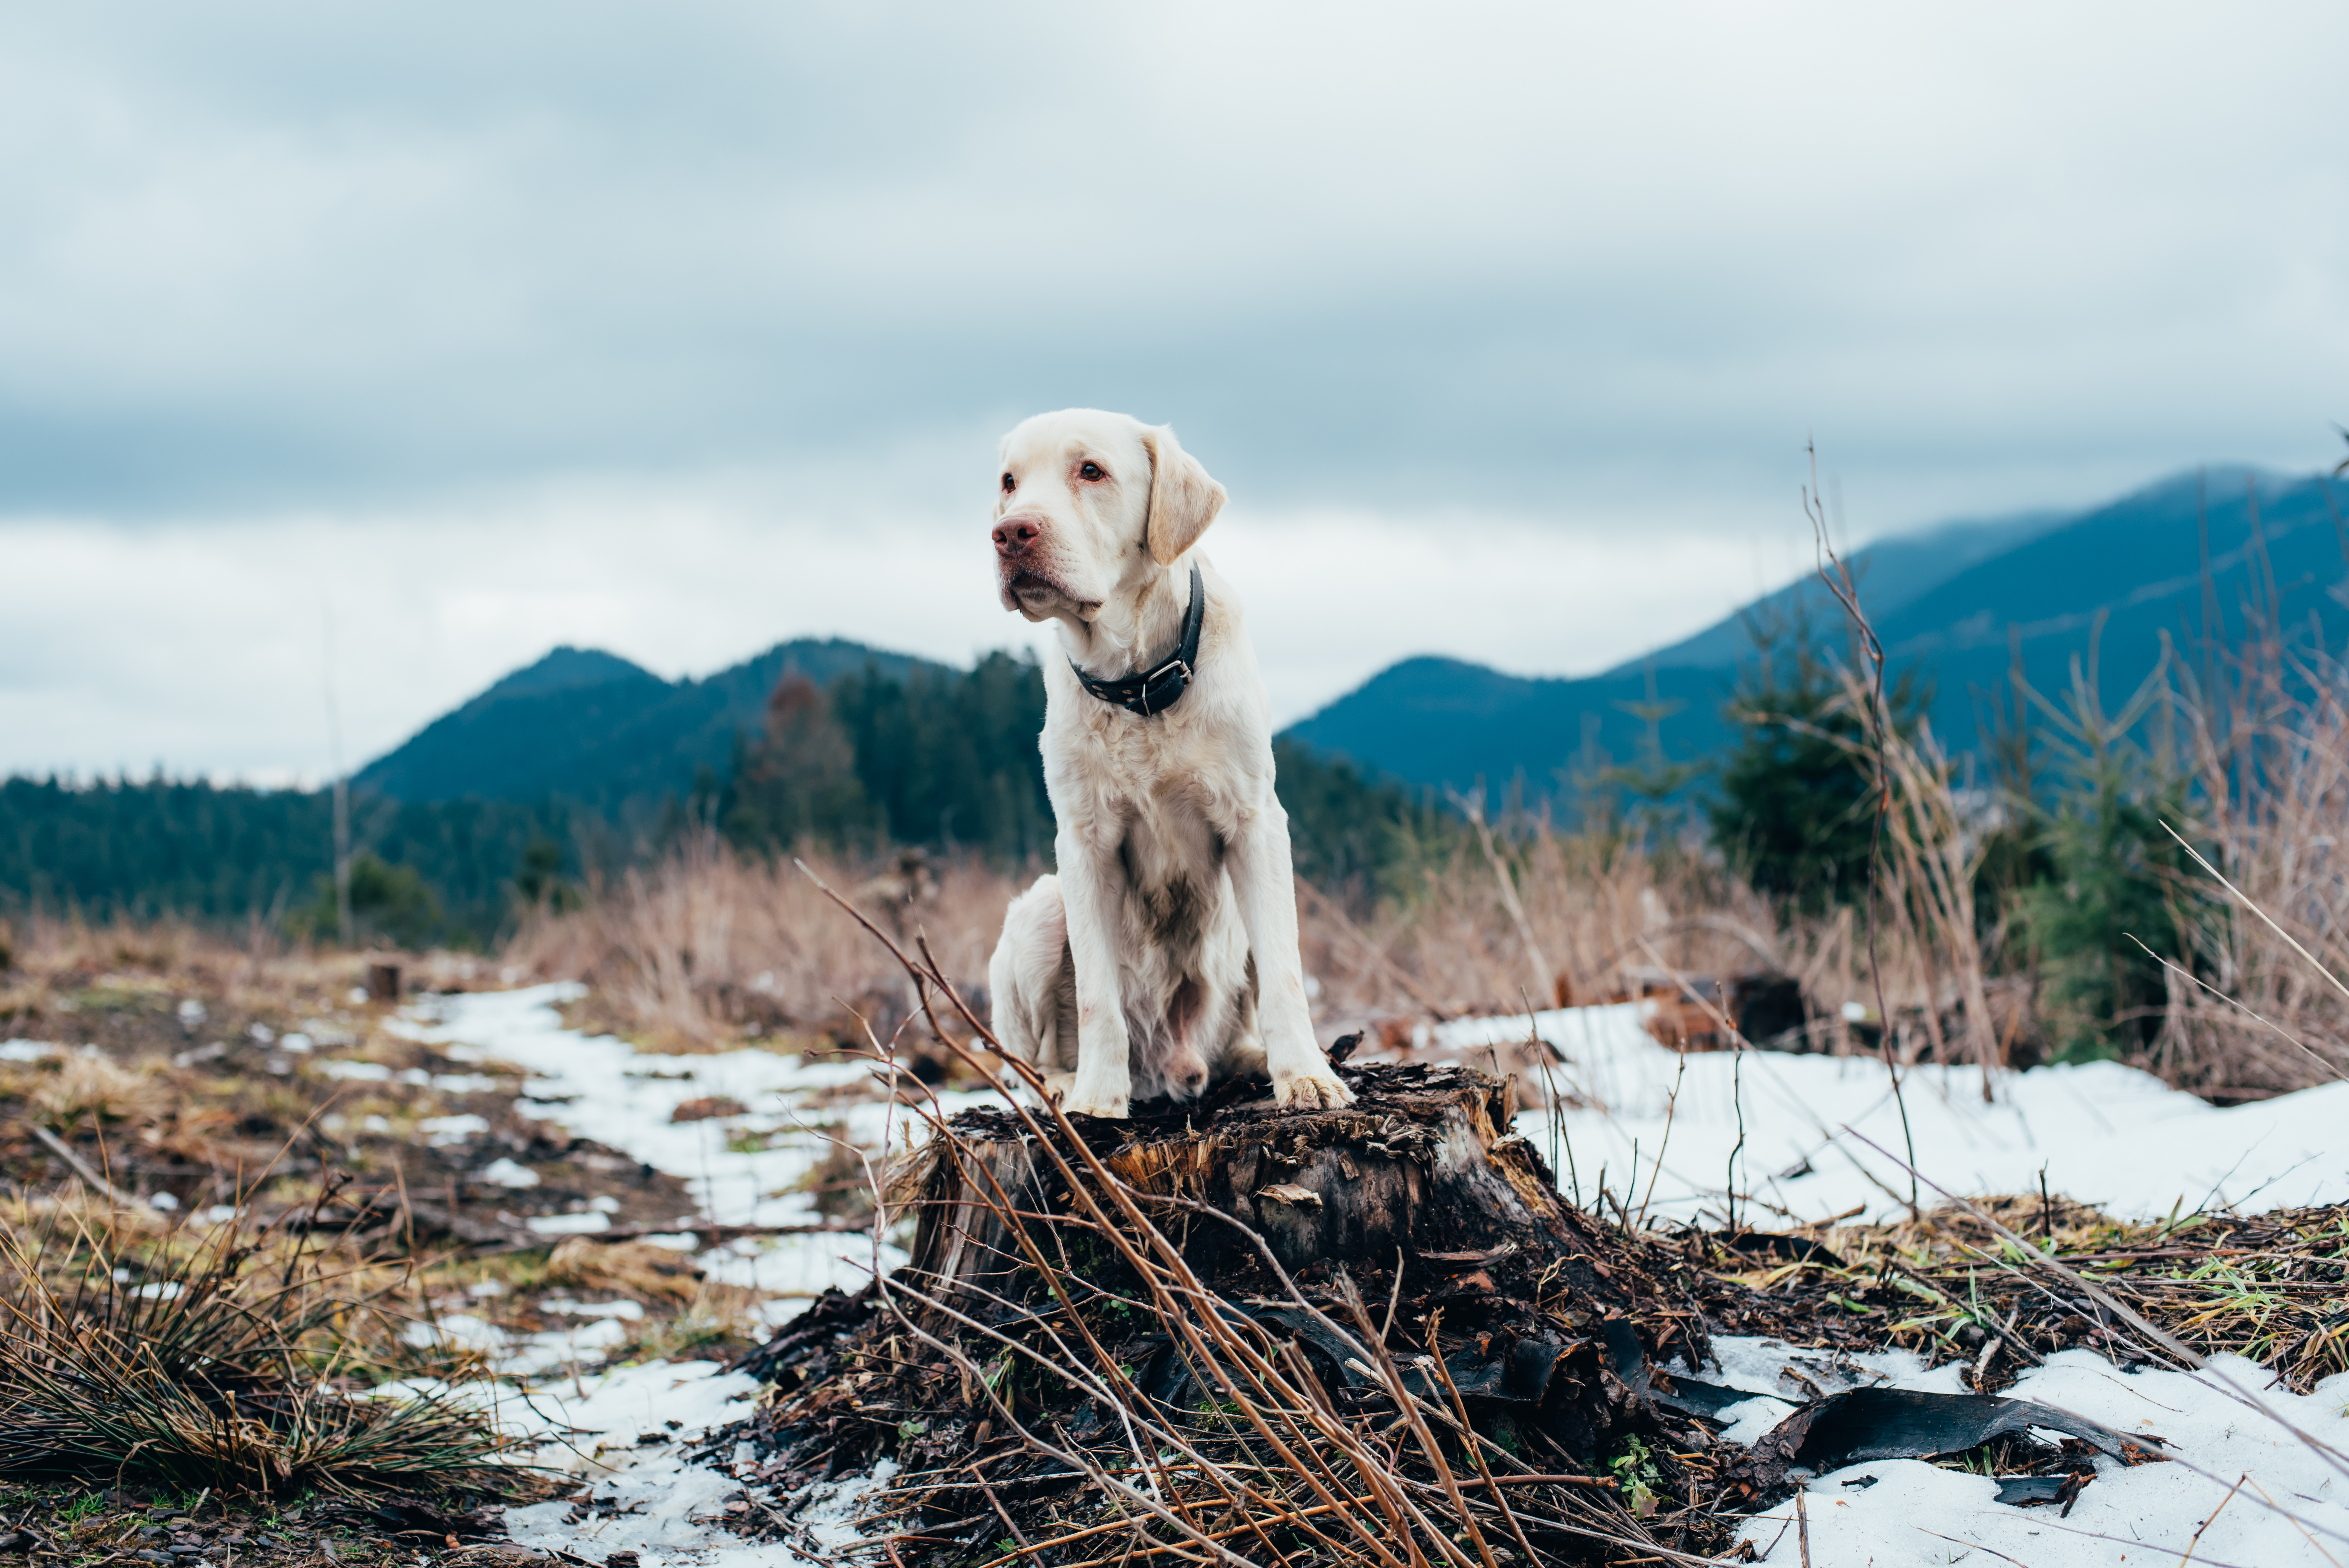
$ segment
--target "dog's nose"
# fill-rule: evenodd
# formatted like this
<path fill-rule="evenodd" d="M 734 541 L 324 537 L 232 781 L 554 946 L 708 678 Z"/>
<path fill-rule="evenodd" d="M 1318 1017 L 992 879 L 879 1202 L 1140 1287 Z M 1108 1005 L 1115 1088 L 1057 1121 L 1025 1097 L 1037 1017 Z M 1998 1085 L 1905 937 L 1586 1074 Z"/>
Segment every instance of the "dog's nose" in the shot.
<path fill-rule="evenodd" d="M 993 541 L 999 555 L 1015 555 L 1023 552 L 1040 535 L 1040 524 L 1030 517 L 1012 516 L 1004 519 L 997 524 L 992 532 Z"/>

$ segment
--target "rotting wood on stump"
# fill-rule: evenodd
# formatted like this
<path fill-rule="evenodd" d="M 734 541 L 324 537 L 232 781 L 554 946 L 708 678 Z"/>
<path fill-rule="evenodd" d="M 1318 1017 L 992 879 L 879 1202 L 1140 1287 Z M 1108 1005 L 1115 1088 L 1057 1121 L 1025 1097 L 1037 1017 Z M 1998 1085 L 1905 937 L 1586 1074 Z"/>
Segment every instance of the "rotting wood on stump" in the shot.
<path fill-rule="evenodd" d="M 1401 1266 L 1402 1304 L 1390 1343 L 1402 1362 L 1426 1353 L 1430 1319 L 1440 1318 L 1441 1356 L 1481 1426 L 1489 1414 L 1536 1427 L 1578 1459 L 1593 1459 L 1614 1436 L 1651 1421 L 1645 1399 L 1667 1360 L 1696 1367 L 1709 1354 L 1701 1316 L 1681 1282 L 1661 1271 L 1658 1250 L 1634 1245 L 1566 1202 L 1535 1145 L 1509 1130 L 1512 1087 L 1472 1068 L 1416 1065 L 1342 1069 L 1358 1101 L 1340 1110 L 1280 1111 L 1268 1097 L 1109 1120 L 1072 1118 L 1090 1148 L 1134 1193 L 1204 1284 L 1268 1326 L 1293 1331 L 1315 1349 L 1333 1382 L 1371 1399 L 1380 1395 L 1306 1314 L 1273 1305 L 1286 1295 L 1249 1238 L 1211 1216 L 1150 1198 L 1193 1200 L 1257 1231 L 1317 1305 L 1344 1324 L 1333 1282 L 1342 1267 L 1381 1312 Z M 1003 1315 L 989 1297 L 1031 1300 L 1035 1284 L 986 1198 L 998 1188 L 1032 1212 L 1070 1213 L 1072 1204 L 1054 1166 L 1015 1115 L 984 1109 L 953 1118 L 957 1140 L 935 1140 L 897 1192 L 921 1205 L 909 1269 L 944 1300 L 984 1321 Z M 1409 1371 L 1416 1390 L 1442 1398 L 1423 1370 Z M 1160 1369 L 1163 1393 L 1174 1397 L 1181 1372 Z M 1110 1260 L 1075 1257 L 1080 1277 Z"/>

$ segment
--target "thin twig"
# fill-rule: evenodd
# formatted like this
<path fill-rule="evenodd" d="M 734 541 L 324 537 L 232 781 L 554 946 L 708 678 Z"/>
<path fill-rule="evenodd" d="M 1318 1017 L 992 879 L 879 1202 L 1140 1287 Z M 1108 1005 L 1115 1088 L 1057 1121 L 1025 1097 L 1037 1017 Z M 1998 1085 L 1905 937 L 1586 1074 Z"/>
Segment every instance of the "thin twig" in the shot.
<path fill-rule="evenodd" d="M 75 1175 L 84 1182 L 117 1203 L 132 1206 L 140 1205 L 139 1198 L 118 1188 L 88 1164 L 79 1155 L 47 1127 L 36 1121 L 27 1120 L 36 1139 L 66 1163 Z"/>

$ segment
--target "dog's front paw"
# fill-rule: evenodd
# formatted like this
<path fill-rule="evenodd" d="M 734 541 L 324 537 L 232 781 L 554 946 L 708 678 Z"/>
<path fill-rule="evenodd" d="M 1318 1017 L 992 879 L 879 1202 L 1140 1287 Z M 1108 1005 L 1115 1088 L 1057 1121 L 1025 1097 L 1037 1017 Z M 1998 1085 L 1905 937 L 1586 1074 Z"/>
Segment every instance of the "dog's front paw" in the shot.
<path fill-rule="evenodd" d="M 1047 1085 L 1053 1088 L 1055 1100 L 1064 1113 L 1087 1115 L 1114 1119 L 1125 1119 L 1129 1114 L 1130 1087 L 1101 1082 L 1088 1084 L 1081 1071 L 1072 1076 L 1056 1075 Z"/>
<path fill-rule="evenodd" d="M 1355 1096 L 1330 1068 L 1324 1066 L 1287 1074 L 1275 1073 L 1273 1088 L 1277 1105 L 1283 1109 L 1335 1109 L 1353 1103 Z"/>

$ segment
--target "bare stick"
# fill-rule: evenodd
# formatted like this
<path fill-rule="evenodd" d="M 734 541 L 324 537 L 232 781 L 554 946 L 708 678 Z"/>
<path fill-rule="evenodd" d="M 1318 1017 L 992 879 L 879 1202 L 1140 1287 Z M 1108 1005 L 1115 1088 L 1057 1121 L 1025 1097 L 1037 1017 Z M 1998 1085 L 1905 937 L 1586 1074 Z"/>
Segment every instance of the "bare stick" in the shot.
<path fill-rule="evenodd" d="M 2214 867 L 2165 820 L 2161 826 L 2192 859 L 2289 944 L 2294 951 L 2330 983 L 2345 998 L 2349 998 L 2349 986 L 2323 965 L 2257 903 Z"/>
<path fill-rule="evenodd" d="M 1816 573 L 1843 609 L 1868 665 L 1867 718 L 1874 737 L 1874 809 L 1867 909 L 1869 970 L 1879 1017 L 1879 1047 L 1891 1076 L 1912 1169 L 1915 1149 L 1898 1064 L 1892 1047 L 1892 1016 L 1884 993 L 1878 951 L 1877 913 L 1883 831 L 1890 803 L 1885 753 L 1889 729 L 1884 705 L 1885 654 L 1879 639 L 1859 603 L 1856 582 L 1831 542 L 1817 485 L 1816 443 L 1806 442 L 1812 474 L 1803 504 L 1813 525 L 1816 550 L 1820 557 Z M 1921 1217 L 1913 1175 L 1909 1202 L 1912 1217 Z"/>
<path fill-rule="evenodd" d="M 1456 808 L 1465 814 L 1477 831 L 1484 853 L 1493 872 L 1503 904 L 1516 928 L 1534 975 L 1535 988 L 1551 992 L 1556 980 L 1540 948 L 1513 881 L 1495 847 L 1492 830 L 1485 816 L 1481 796 L 1473 799 L 1455 790 L 1448 791 Z"/>
<path fill-rule="evenodd" d="M 50 1130 L 36 1121 L 27 1122 L 38 1140 L 67 1165 L 73 1173 L 84 1182 L 117 1203 L 136 1206 L 140 1202 L 136 1197 L 116 1187 L 91 1167 L 75 1151 Z"/>

